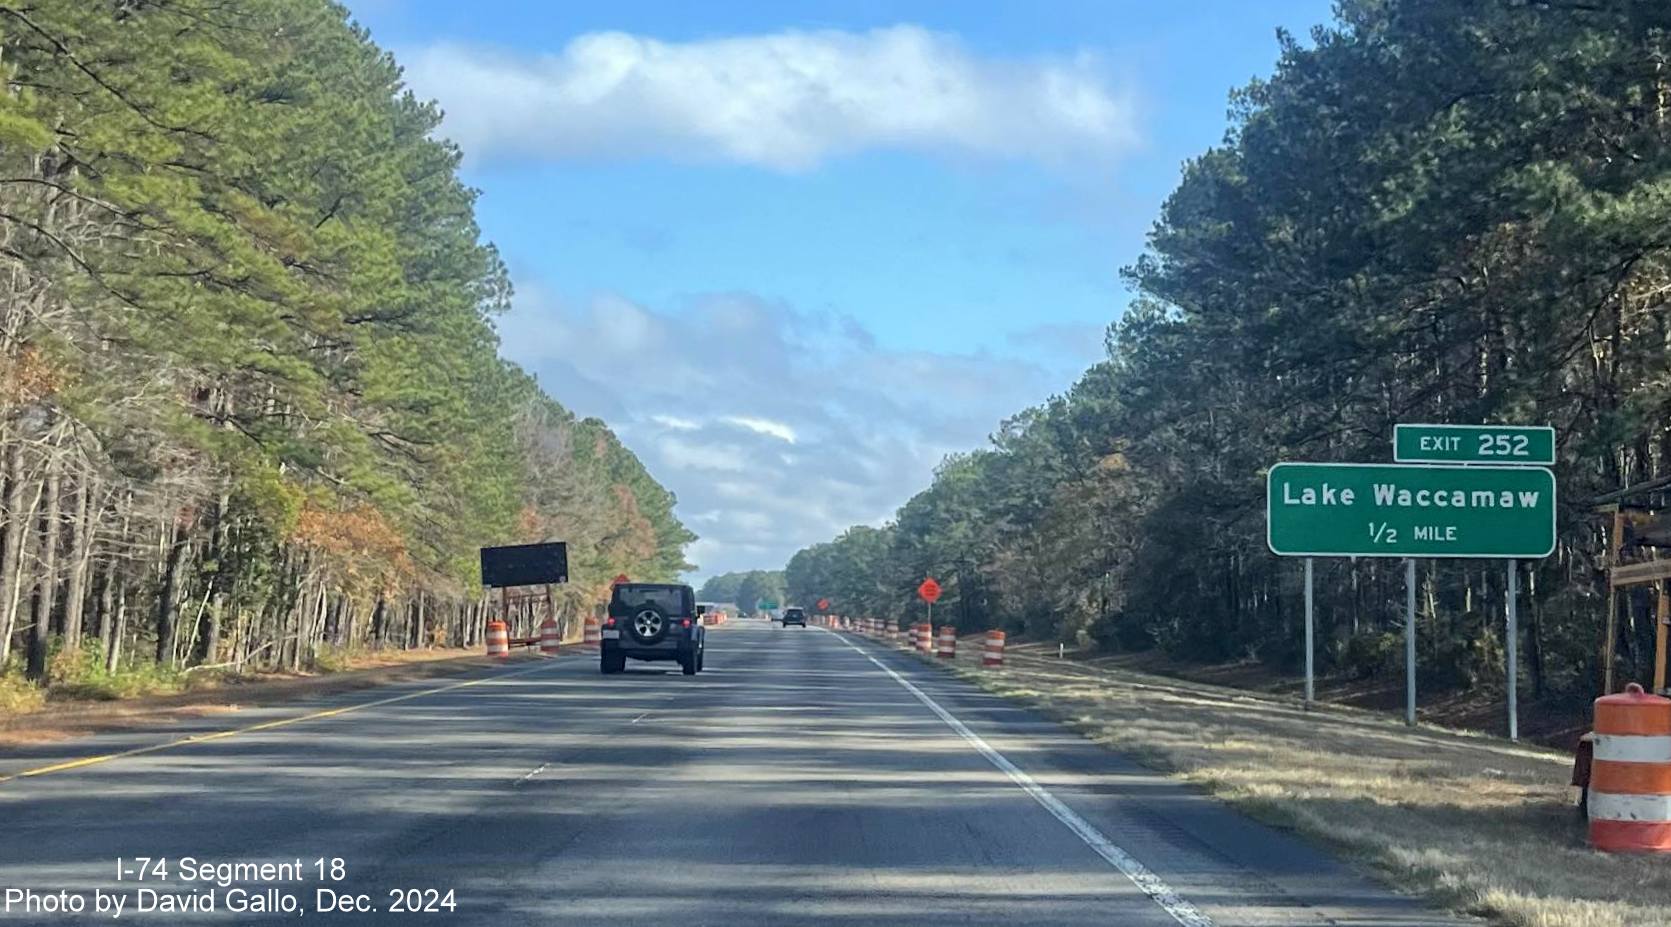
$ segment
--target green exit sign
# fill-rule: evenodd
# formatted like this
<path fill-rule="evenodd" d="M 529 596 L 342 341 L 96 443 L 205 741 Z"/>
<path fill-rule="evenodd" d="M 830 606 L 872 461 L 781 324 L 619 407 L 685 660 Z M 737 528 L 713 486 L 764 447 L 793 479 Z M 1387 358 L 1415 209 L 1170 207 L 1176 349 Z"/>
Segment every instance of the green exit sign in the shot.
<path fill-rule="evenodd" d="M 1269 470 L 1267 486 L 1267 540 L 1272 552 L 1286 556 L 1542 558 L 1553 552 L 1555 544 L 1556 485 L 1552 471 L 1539 467 L 1278 463 Z"/>
<path fill-rule="evenodd" d="M 1464 463 L 1550 465 L 1555 463 L 1554 428 L 1546 426 L 1453 425 L 1432 424 L 1396 424 L 1394 436 L 1394 460 L 1401 463 Z"/>

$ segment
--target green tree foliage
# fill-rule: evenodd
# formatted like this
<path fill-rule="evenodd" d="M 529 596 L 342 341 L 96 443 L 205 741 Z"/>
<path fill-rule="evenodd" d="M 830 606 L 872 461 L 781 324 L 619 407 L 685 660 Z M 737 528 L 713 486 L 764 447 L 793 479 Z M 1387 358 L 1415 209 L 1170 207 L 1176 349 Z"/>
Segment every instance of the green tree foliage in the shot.
<path fill-rule="evenodd" d="M 509 305 L 510 287 L 498 254 L 478 237 L 472 192 L 457 180 L 458 150 L 434 139 L 440 113 L 404 90 L 396 63 L 327 0 L 148 0 L 142 4 L 46 0 L 0 6 L 0 265 L 0 666 L 22 649 L 32 676 L 45 676 L 54 639 L 73 651 L 90 635 L 105 668 L 148 653 L 167 667 L 184 662 L 306 666 L 323 646 L 475 644 L 483 612 L 475 561 L 479 545 L 558 538 L 571 542 L 573 582 L 559 604 L 569 612 L 590 606 L 616 571 L 669 579 L 684 569 L 689 534 L 672 515 L 673 499 L 600 421 L 578 421 L 499 355 L 492 319 Z"/>
<path fill-rule="evenodd" d="M 706 581 L 699 592 L 699 598 L 705 601 L 734 603 L 746 612 L 752 612 L 760 601 L 775 601 L 783 605 L 786 593 L 783 571 L 770 571 L 757 570 L 719 574 Z"/>
<path fill-rule="evenodd" d="M 1396 421 L 1551 423 L 1559 433 L 1560 549 L 1529 570 L 1534 594 L 1523 648 L 1537 689 L 1593 693 L 1606 594 L 1596 574 L 1605 545 L 1589 499 L 1671 470 L 1671 362 L 1667 306 L 1671 215 L 1671 6 L 1650 0 L 1586 3 L 1449 0 L 1341 0 L 1335 23 L 1301 42 L 1284 35 L 1276 73 L 1233 94 L 1233 120 L 1223 143 L 1189 162 L 1127 278 L 1138 296 L 1109 336 L 1109 354 L 1068 393 L 1003 424 L 990 448 L 950 461 L 884 532 L 889 553 L 877 564 L 870 541 L 847 537 L 799 553 L 788 570 L 792 593 L 812 588 L 902 617 L 923 574 L 941 577 L 955 620 L 1218 660 L 1251 654 L 1289 666 L 1299 651 L 1298 570 L 1263 547 L 1263 470 L 1276 460 L 1387 461 Z M 1423 569 L 1423 663 L 1460 684 L 1500 676 L 1502 567 L 1441 561 Z M 1326 662 L 1375 671 L 1371 645 L 1398 615 L 1403 579 L 1396 564 L 1327 562 L 1318 573 Z M 1650 657 L 1651 625 L 1639 605 L 1621 623 L 1625 673 L 1641 677 Z"/>

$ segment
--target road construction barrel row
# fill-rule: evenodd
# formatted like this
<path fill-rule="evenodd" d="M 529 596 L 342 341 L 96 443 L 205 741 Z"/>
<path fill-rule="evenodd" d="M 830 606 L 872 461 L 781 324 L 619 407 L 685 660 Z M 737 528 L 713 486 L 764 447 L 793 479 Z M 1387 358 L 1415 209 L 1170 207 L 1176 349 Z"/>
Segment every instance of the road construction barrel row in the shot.
<path fill-rule="evenodd" d="M 508 626 L 506 622 L 497 620 L 487 622 L 486 637 L 486 654 L 491 657 L 506 657 L 509 653 L 509 645 Z"/>
<path fill-rule="evenodd" d="M 1588 796 L 1591 844 L 1599 850 L 1619 852 L 1671 852 L 1671 700 L 1645 693 L 1641 686 L 1632 682 L 1624 693 L 1602 697 L 1595 701 L 1594 749 Z"/>
<path fill-rule="evenodd" d="M 945 625 L 939 629 L 938 644 L 936 656 L 942 659 L 955 659 L 957 639 L 955 626 Z"/>
<path fill-rule="evenodd" d="M 548 617 L 540 624 L 539 649 L 542 655 L 555 656 L 559 654 L 561 639 L 558 622 L 552 617 Z"/>
<path fill-rule="evenodd" d="M 983 646 L 982 663 L 984 667 L 1001 667 L 1003 663 L 1003 653 L 1006 635 L 1004 631 L 998 630 L 989 630 L 986 635 Z"/>

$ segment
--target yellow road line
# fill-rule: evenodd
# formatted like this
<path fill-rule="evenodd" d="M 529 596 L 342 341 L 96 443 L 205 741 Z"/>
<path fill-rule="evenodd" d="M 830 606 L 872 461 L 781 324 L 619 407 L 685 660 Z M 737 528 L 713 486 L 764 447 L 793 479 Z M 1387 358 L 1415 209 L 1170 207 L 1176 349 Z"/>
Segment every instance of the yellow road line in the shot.
<path fill-rule="evenodd" d="M 551 663 L 543 661 L 534 667 L 464 681 L 417 692 L 255 724 L 246 727 L 187 737 L 164 743 L 107 754 L 86 757 L 0 776 L 0 783 L 59 772 L 211 741 L 323 719 L 358 711 L 528 674 L 549 667 Z"/>

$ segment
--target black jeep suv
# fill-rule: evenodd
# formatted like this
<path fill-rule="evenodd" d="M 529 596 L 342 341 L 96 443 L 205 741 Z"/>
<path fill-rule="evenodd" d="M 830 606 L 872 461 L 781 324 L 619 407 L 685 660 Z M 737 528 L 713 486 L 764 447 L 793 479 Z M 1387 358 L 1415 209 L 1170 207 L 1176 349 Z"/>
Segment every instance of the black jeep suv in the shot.
<path fill-rule="evenodd" d="M 793 624 L 803 627 L 807 627 L 805 613 L 803 609 L 796 607 L 792 607 L 784 610 L 781 622 L 781 627 L 787 627 Z"/>
<path fill-rule="evenodd" d="M 705 647 L 705 632 L 692 587 L 680 584 L 623 583 L 614 586 L 602 631 L 601 651 L 601 671 L 606 674 L 621 673 L 628 657 L 646 661 L 677 661 L 686 675 L 693 675 L 702 670 Z"/>

